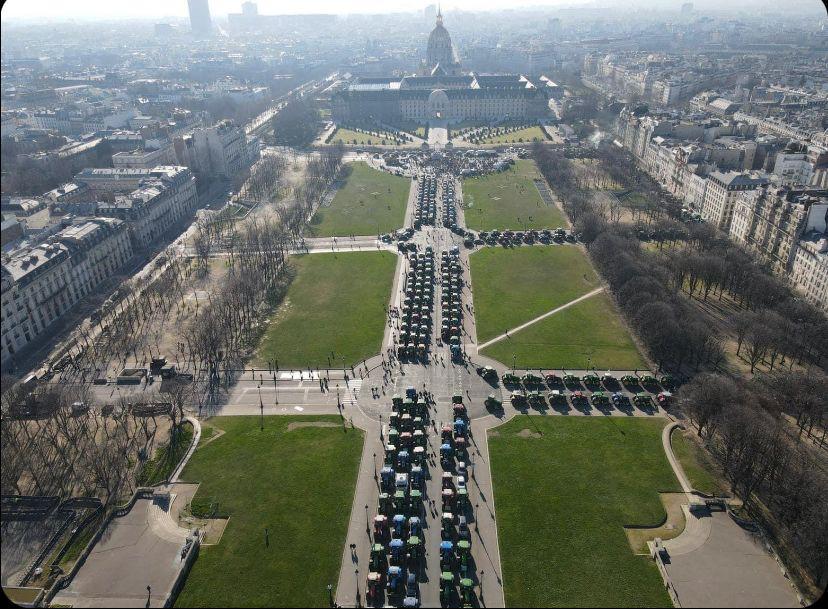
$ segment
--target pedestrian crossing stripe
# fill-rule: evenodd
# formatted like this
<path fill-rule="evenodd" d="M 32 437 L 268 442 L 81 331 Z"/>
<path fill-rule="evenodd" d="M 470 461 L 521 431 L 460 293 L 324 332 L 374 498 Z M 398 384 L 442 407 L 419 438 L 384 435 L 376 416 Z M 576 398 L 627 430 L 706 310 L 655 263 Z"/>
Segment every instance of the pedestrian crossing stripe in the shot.
<path fill-rule="evenodd" d="M 359 393 L 360 392 L 363 381 L 360 379 L 351 379 L 345 389 L 345 394 L 340 402 L 344 405 L 357 405 Z"/>

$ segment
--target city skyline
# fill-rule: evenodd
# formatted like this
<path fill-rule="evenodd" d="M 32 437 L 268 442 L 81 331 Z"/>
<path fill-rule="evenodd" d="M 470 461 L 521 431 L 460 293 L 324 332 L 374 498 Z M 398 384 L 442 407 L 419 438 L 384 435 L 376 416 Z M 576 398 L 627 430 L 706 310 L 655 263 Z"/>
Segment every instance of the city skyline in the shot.
<path fill-rule="evenodd" d="M 96 0 L 77 0 L 71 3 L 60 3 L 56 6 L 52 0 L 10 0 L 3 5 L 3 19 L 24 22 L 42 20 L 51 21 L 76 19 L 83 21 L 130 19 L 161 20 L 165 18 L 185 19 L 188 13 L 186 0 L 170 3 L 163 0 L 147 0 L 138 6 L 131 2 Z M 420 12 L 431 3 L 420 0 L 391 0 L 369 10 L 362 9 L 359 0 L 340 1 L 334 0 L 309 0 L 296 8 L 274 0 L 262 0 L 257 2 L 260 14 L 303 14 L 328 13 L 341 15 L 352 14 L 376 14 L 402 12 Z M 528 0 L 511 5 L 507 10 L 537 10 L 580 7 L 618 9 L 619 5 L 601 0 Z M 713 0 L 697 0 L 694 5 L 697 11 L 728 11 L 749 10 L 760 7 L 772 10 L 780 8 L 778 3 L 768 0 L 740 0 L 724 6 Z M 441 4 L 445 12 L 460 11 L 501 11 L 505 9 L 498 0 L 455 0 Z M 677 12 L 685 2 L 681 0 L 633 0 L 620 6 L 640 7 Z M 238 12 L 242 4 L 240 0 L 210 0 L 210 10 L 214 18 L 226 19 L 227 14 Z M 811 13 L 816 16 L 825 9 L 819 0 L 794 0 L 786 4 L 785 11 Z"/>

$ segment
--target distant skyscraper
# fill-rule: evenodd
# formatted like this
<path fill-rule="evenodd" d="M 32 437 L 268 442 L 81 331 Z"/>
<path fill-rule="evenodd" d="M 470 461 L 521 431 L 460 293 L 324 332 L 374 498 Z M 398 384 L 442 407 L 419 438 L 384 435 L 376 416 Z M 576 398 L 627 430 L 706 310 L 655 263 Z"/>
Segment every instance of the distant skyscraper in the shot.
<path fill-rule="evenodd" d="M 191 30 L 195 35 L 207 35 L 211 32 L 212 26 L 208 0 L 188 0 L 189 14 L 190 18 Z"/>
<path fill-rule="evenodd" d="M 434 3 L 425 7 L 423 13 L 424 13 L 424 17 L 426 21 L 433 22 L 436 17 L 437 11 L 437 7 Z"/>
<path fill-rule="evenodd" d="M 692 2 L 687 2 L 682 5 L 681 10 L 682 14 L 689 14 L 693 12 L 694 8 L 694 6 Z"/>

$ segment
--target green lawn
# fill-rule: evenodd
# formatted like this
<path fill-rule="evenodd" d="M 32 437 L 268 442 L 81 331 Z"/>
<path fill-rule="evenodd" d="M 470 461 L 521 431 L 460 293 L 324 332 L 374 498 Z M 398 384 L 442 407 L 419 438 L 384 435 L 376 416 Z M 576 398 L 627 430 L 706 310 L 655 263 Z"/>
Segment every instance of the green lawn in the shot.
<path fill-rule="evenodd" d="M 543 131 L 539 126 L 535 125 L 516 130 L 512 132 L 500 135 L 488 137 L 482 140 L 481 143 L 486 144 L 517 143 L 528 143 L 535 140 L 544 141 L 546 137 Z"/>
<path fill-rule="evenodd" d="M 314 236 L 375 235 L 392 231 L 403 226 L 407 201 L 410 187 L 410 180 L 371 168 L 366 163 L 358 162 L 350 165 L 351 172 L 344 186 L 338 191 L 329 207 L 320 208 L 311 221 L 311 229 Z"/>
<path fill-rule="evenodd" d="M 329 142 L 331 144 L 341 142 L 345 144 L 370 145 L 390 145 L 394 144 L 394 139 L 393 134 L 387 132 L 379 131 L 382 135 L 378 136 L 366 133 L 360 132 L 345 128 L 339 127 Z"/>
<path fill-rule="evenodd" d="M 390 298 L 397 257 L 388 252 L 308 253 L 292 257 L 297 273 L 288 290 L 284 301 L 273 316 L 257 352 L 257 361 L 262 363 L 278 361 L 279 368 L 341 367 L 343 359 L 348 366 L 380 352 L 385 325 L 386 309 Z M 334 354 L 329 366 L 330 352 Z"/>
<path fill-rule="evenodd" d="M 642 369 L 647 367 L 609 299 L 605 293 L 599 293 L 536 323 L 493 344 L 481 352 L 511 367 L 514 354 L 517 368 L 584 369 L 588 368 L 624 370 Z"/>
<path fill-rule="evenodd" d="M 471 255 L 471 271 L 478 340 L 480 344 L 502 333 L 582 295 L 599 286 L 598 278 L 590 263 L 580 248 L 567 245 L 517 247 L 512 249 L 496 248 L 485 248 Z"/>
<path fill-rule="evenodd" d="M 258 416 L 236 416 L 213 419 L 212 423 L 227 431 L 223 436 L 196 451 L 183 473 L 183 480 L 201 482 L 195 500 L 219 502 L 219 511 L 228 513 L 230 518 L 219 544 L 211 547 L 203 547 L 176 602 L 178 607 L 322 607 L 328 604 L 327 584 L 337 583 L 363 440 L 362 431 L 342 428 L 339 417 L 285 416 L 266 417 L 262 432 Z M 288 431 L 288 425 L 302 422 L 335 424 L 335 427 L 303 426 Z M 264 528 L 269 532 L 269 548 L 265 544 Z"/>
<path fill-rule="evenodd" d="M 562 212 L 554 205 L 547 205 L 541 198 L 533 179 L 540 177 L 533 160 L 518 160 L 515 165 L 506 171 L 464 179 L 463 184 L 463 200 L 466 224 L 471 229 L 481 231 L 512 229 L 536 229 L 562 227 L 566 225 Z"/>
<path fill-rule="evenodd" d="M 655 564 L 647 557 L 633 555 L 622 526 L 631 524 L 657 525 L 665 516 L 658 492 L 681 490 L 666 460 L 660 439 L 664 419 L 581 418 L 522 416 L 491 432 L 489 440 L 500 549 L 507 607 L 672 607 Z"/>
<path fill-rule="evenodd" d="M 712 465 L 710 456 L 692 439 L 685 436 L 690 432 L 683 432 L 677 429 L 672 434 L 671 438 L 673 450 L 690 482 L 694 489 L 709 494 L 718 494 L 727 493 L 727 486 L 716 476 L 712 474 Z"/>

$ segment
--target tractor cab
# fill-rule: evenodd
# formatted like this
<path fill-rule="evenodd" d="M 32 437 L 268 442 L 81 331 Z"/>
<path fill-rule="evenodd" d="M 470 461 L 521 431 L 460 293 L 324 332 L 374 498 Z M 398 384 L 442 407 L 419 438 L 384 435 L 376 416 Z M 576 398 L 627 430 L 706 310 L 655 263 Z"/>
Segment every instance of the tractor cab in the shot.
<path fill-rule="evenodd" d="M 474 607 L 473 600 L 473 581 L 469 578 L 463 578 L 460 583 L 461 587 L 461 601 L 463 609 Z"/>
<path fill-rule="evenodd" d="M 369 606 L 375 607 L 380 606 L 382 584 L 380 572 L 373 571 L 368 573 L 366 584 L 366 599 Z"/>
<path fill-rule="evenodd" d="M 422 467 L 416 465 L 412 467 L 410 474 L 411 486 L 414 489 L 421 489 L 424 479 L 424 473 Z"/>
<path fill-rule="evenodd" d="M 390 515 L 391 510 L 393 504 L 391 496 L 385 492 L 381 492 L 378 497 L 378 513 L 386 516 Z"/>
<path fill-rule="evenodd" d="M 382 489 L 386 491 L 390 491 L 393 487 L 395 483 L 395 470 L 389 466 L 384 466 L 380 472 Z"/>
<path fill-rule="evenodd" d="M 406 450 L 400 450 L 397 456 L 397 464 L 398 470 L 403 471 L 407 471 L 410 467 L 410 453 Z"/>
<path fill-rule="evenodd" d="M 374 543 L 371 549 L 370 558 L 370 571 L 379 573 L 384 568 L 386 560 L 385 555 L 385 547 L 379 543 Z"/>
<path fill-rule="evenodd" d="M 425 448 L 422 446 L 416 446 L 413 450 L 413 458 L 412 463 L 417 466 L 422 466 L 425 461 Z"/>
<path fill-rule="evenodd" d="M 440 576 L 440 598 L 442 606 L 451 606 L 452 597 L 454 592 L 454 574 L 449 571 L 443 571 Z"/>
<path fill-rule="evenodd" d="M 387 590 L 390 595 L 398 595 L 402 593 L 403 589 L 402 574 L 402 570 L 400 566 L 392 566 L 388 568 L 387 575 Z"/>
<path fill-rule="evenodd" d="M 379 514 L 374 517 L 373 526 L 374 535 L 374 539 L 384 539 L 387 537 L 388 529 L 388 520 L 386 516 L 381 514 Z"/>
<path fill-rule="evenodd" d="M 486 400 L 486 406 L 493 408 L 498 408 L 502 407 L 502 400 L 498 398 L 495 394 L 490 394 Z"/>
<path fill-rule="evenodd" d="M 418 536 L 422 535 L 422 522 L 419 516 L 412 516 L 409 520 L 409 532 L 411 536 Z"/>
<path fill-rule="evenodd" d="M 466 422 L 462 419 L 459 418 L 454 421 L 454 431 L 455 435 L 461 436 L 465 436 L 467 432 L 467 426 Z"/>
<path fill-rule="evenodd" d="M 405 542 L 399 538 L 394 538 L 389 544 L 390 561 L 392 565 L 401 566 L 405 557 Z"/>
<path fill-rule="evenodd" d="M 453 428 L 448 424 L 444 424 L 441 429 L 441 438 L 444 443 L 449 442 L 452 438 Z"/>
<path fill-rule="evenodd" d="M 453 567 L 455 557 L 454 554 L 454 546 L 452 542 L 448 540 L 445 540 L 440 543 L 440 561 L 441 569 L 446 570 L 452 569 Z"/>

